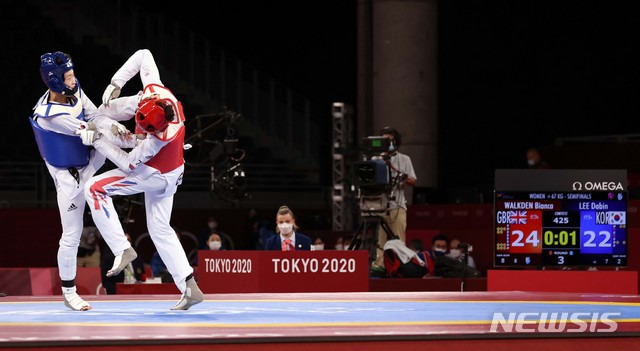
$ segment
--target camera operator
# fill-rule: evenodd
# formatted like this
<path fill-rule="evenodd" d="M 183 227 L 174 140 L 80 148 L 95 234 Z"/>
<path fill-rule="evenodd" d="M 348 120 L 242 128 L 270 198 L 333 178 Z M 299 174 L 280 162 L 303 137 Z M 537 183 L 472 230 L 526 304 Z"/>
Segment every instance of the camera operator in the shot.
<path fill-rule="evenodd" d="M 407 210 L 404 189 L 405 185 L 414 186 L 417 179 L 409 156 L 398 151 L 401 144 L 401 136 L 399 132 L 393 128 L 386 127 L 381 130 L 381 135 L 390 140 L 389 151 L 382 155 L 391 170 L 392 188 L 391 198 L 389 202 L 389 211 L 383 217 L 389 225 L 392 231 L 402 242 L 406 244 L 406 212 Z M 378 232 L 378 245 L 376 259 L 372 268 L 377 269 L 384 269 L 384 255 L 382 249 L 387 240 L 387 235 L 381 227 Z"/>

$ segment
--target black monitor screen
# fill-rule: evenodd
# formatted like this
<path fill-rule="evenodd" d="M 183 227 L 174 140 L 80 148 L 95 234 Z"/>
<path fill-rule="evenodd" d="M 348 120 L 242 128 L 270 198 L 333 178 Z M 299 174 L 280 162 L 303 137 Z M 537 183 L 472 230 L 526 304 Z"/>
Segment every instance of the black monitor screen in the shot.
<path fill-rule="evenodd" d="M 627 266 L 628 231 L 626 170 L 496 170 L 496 183 L 494 203 L 494 266 L 500 266 Z"/>
<path fill-rule="evenodd" d="M 495 266 L 627 266 L 627 192 L 607 192 L 495 192 Z"/>

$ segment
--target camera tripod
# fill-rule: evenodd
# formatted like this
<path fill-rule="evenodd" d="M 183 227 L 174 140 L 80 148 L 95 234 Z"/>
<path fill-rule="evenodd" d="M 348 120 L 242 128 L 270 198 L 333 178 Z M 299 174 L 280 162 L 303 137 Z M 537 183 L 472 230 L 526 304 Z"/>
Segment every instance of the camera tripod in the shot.
<path fill-rule="evenodd" d="M 354 235 L 353 239 L 348 249 L 351 250 L 355 250 L 364 249 L 369 250 L 369 259 L 370 263 L 375 261 L 377 256 L 378 236 L 379 228 L 383 229 L 387 236 L 387 240 L 398 239 L 398 238 L 393 232 L 384 218 L 379 215 L 373 215 L 369 213 L 362 215 L 362 220 Z"/>
<path fill-rule="evenodd" d="M 463 259 L 463 268 L 461 276 L 461 292 L 465 292 L 466 274 L 466 269 L 468 265 L 469 249 L 469 244 L 463 243 L 465 244 L 458 244 L 458 247 L 462 247 L 464 256 Z"/>

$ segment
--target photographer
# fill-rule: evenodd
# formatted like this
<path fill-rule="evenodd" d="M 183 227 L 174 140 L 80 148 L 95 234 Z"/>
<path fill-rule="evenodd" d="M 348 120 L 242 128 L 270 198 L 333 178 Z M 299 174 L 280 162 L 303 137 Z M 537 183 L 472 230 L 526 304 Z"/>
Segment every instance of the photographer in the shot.
<path fill-rule="evenodd" d="M 460 240 L 458 239 L 451 240 L 449 253 L 446 255 L 461 262 L 464 262 L 465 254 L 463 245 L 460 245 Z M 476 268 L 475 261 L 471 255 L 466 254 L 467 256 L 467 264 L 469 267 Z M 468 246 L 470 244 L 465 244 Z"/>
<path fill-rule="evenodd" d="M 390 140 L 390 144 L 389 151 L 383 157 L 391 170 L 392 182 L 392 189 L 391 198 L 389 202 L 389 211 L 383 217 L 386 221 L 394 234 L 404 243 L 406 242 L 406 212 L 407 210 L 404 189 L 405 185 L 414 186 L 417 179 L 409 156 L 401 153 L 398 150 L 401 144 L 401 136 L 399 132 L 390 127 L 386 127 L 380 131 L 381 135 Z M 387 240 L 387 235 L 381 227 L 378 232 L 378 245 L 376 259 L 372 268 L 375 270 L 384 270 L 384 255 L 382 249 Z"/>

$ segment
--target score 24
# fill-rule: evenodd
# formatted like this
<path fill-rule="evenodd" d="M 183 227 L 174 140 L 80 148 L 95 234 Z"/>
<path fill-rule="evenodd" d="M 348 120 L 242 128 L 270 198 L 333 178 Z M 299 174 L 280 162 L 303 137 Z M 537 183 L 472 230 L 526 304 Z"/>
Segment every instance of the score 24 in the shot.
<path fill-rule="evenodd" d="M 542 211 L 529 211 L 509 211 L 509 253 L 542 253 Z"/>

